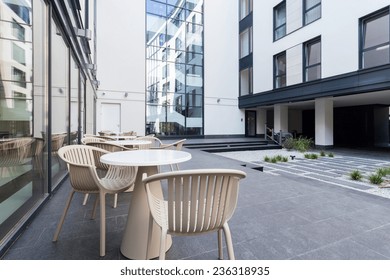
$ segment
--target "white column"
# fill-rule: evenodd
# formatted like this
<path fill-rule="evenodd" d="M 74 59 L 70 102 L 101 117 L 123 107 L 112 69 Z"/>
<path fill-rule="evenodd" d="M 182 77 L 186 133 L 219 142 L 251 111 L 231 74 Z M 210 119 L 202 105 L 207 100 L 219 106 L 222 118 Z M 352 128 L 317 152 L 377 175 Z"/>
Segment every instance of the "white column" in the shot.
<path fill-rule="evenodd" d="M 282 105 L 276 104 L 278 105 L 274 105 L 274 130 L 276 133 L 280 131 L 281 129 L 283 132 L 287 132 L 288 130 L 288 106 L 286 105 Z"/>
<path fill-rule="evenodd" d="M 257 109 L 257 122 L 256 120 L 257 126 L 257 134 L 265 134 L 265 124 L 267 123 L 266 114 L 266 109 Z"/>
<path fill-rule="evenodd" d="M 320 98 L 315 100 L 315 146 L 322 146 L 326 147 L 329 146 L 333 146 L 334 142 L 333 141 L 333 98 Z"/>

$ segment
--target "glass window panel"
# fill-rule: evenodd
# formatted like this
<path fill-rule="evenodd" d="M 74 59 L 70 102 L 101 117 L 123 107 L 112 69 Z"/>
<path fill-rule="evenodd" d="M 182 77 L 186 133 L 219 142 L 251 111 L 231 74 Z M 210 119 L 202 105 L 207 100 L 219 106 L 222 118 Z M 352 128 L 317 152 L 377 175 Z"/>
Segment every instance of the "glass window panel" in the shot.
<path fill-rule="evenodd" d="M 276 28 L 282 25 L 286 24 L 286 8 L 285 4 L 286 3 L 282 4 L 278 7 L 275 10 L 275 26 Z"/>
<path fill-rule="evenodd" d="M 389 45 L 382 47 L 363 52 L 363 68 L 373 67 L 385 64 L 390 63 L 389 54 Z"/>
<path fill-rule="evenodd" d="M 372 47 L 380 44 L 387 43 L 389 42 L 389 38 L 390 34 L 389 29 L 389 14 L 386 15 L 381 17 L 373 20 L 367 21 L 365 22 L 364 43 L 364 49 Z"/>
<path fill-rule="evenodd" d="M 240 72 L 240 95 L 243 96 L 250 94 L 250 73 L 249 69 L 245 69 L 241 71 Z"/>
<path fill-rule="evenodd" d="M 310 81 L 318 79 L 322 78 L 321 77 L 321 65 L 316 65 L 318 66 L 313 66 L 306 69 L 306 81 Z"/>
<path fill-rule="evenodd" d="M 306 0 L 306 10 L 310 9 L 311 8 L 316 5 L 321 3 L 321 0 Z"/>
<path fill-rule="evenodd" d="M 148 14 L 152 14 L 164 17 L 168 16 L 167 15 L 167 9 L 165 4 L 149 0 L 148 2 L 147 0 L 146 10 Z"/>
<path fill-rule="evenodd" d="M 310 10 L 305 13 L 305 24 L 308 24 L 320 18 L 321 16 L 321 6 L 318 6 Z"/>
<path fill-rule="evenodd" d="M 240 34 L 240 58 L 244 57 L 248 55 L 249 55 L 250 51 L 250 30 L 249 28 L 245 30 Z"/>
<path fill-rule="evenodd" d="M 4 2 L 4 13 L 2 10 L 1 16 L 1 20 L 9 20 L 9 16 L 15 19 L 19 22 L 24 22 L 22 23 L 30 25 L 33 23 L 31 22 L 32 16 L 32 7 L 31 0 L 28 0 L 24 1 L 1 1 Z"/>
<path fill-rule="evenodd" d="M 320 42 L 316 42 L 312 44 L 308 44 L 307 49 L 307 65 L 309 66 L 314 64 L 321 63 L 321 44 Z"/>
<path fill-rule="evenodd" d="M 147 25 L 146 36 L 147 44 L 150 45 L 156 45 L 158 46 L 162 44 L 160 42 L 161 36 L 165 36 L 166 32 L 166 19 L 162 17 L 149 14 L 147 16 Z"/>
<path fill-rule="evenodd" d="M 32 42 L 32 27 L 21 22 L 16 21 L 14 18 L 10 17 L 10 18 L 5 19 L 10 21 L 0 21 L 0 29 L 2 30 L 1 37 L 5 39 L 9 39 L 21 41 L 26 42 Z"/>

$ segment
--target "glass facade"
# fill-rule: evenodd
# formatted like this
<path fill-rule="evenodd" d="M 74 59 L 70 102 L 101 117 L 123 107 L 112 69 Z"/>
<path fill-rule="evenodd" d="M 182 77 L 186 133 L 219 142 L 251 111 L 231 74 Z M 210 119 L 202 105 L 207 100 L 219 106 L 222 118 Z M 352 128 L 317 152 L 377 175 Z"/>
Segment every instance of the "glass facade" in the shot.
<path fill-rule="evenodd" d="M 304 25 L 306 25 L 320 18 L 321 18 L 321 0 L 304 0 Z"/>
<path fill-rule="evenodd" d="M 37 207 L 48 197 L 50 193 L 66 177 L 66 167 L 57 156 L 57 152 L 60 147 L 78 142 L 78 135 L 84 131 L 85 97 L 86 84 L 91 84 L 91 80 L 86 81 L 85 72 L 81 72 L 80 61 L 86 59 L 74 53 L 69 46 L 70 37 L 61 30 L 59 20 L 53 11 L 53 18 L 49 19 L 51 6 L 44 0 L 0 0 L 0 131 L 0 252 L 6 247 L 15 232 L 27 221 Z M 91 96 L 95 90 L 88 86 Z"/>
<path fill-rule="evenodd" d="M 284 1 L 274 8 L 274 40 L 278 40 L 286 35 L 286 2 Z"/>
<path fill-rule="evenodd" d="M 304 50 L 305 54 L 304 59 L 305 59 L 304 68 L 304 81 L 310 81 L 318 79 L 322 78 L 321 77 L 321 41 L 320 39 L 316 39 L 311 41 L 304 44 Z"/>
<path fill-rule="evenodd" d="M 286 53 L 284 52 L 279 54 L 274 57 L 274 88 L 279 88 L 284 87 L 287 85 L 286 58 Z"/>
<path fill-rule="evenodd" d="M 157 1 L 147 0 L 146 5 L 147 18 L 146 23 L 146 108 L 146 134 L 153 133 L 160 135 L 203 135 L 203 0 L 172 1 L 168 0 Z"/>

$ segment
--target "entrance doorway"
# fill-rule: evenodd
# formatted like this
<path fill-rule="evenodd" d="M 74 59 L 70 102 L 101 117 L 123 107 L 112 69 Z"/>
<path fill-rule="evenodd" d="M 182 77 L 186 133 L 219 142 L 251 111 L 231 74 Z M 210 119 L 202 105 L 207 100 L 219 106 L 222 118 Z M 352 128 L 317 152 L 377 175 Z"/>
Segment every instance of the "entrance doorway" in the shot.
<path fill-rule="evenodd" d="M 245 111 L 245 136 L 248 137 L 256 137 L 256 111 Z"/>

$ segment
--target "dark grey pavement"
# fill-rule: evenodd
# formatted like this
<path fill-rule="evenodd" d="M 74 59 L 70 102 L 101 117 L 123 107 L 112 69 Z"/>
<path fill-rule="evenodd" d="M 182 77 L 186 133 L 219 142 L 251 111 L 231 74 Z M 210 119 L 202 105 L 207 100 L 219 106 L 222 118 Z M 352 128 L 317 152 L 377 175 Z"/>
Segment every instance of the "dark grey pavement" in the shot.
<path fill-rule="evenodd" d="M 196 150 L 188 150 L 192 155 L 193 159 L 180 165 L 182 169 L 197 168 L 234 168 L 246 171 L 248 177 L 241 181 L 239 200 L 236 211 L 229 224 L 232 232 L 236 259 L 262 260 L 313 259 L 371 260 L 390 259 L 390 199 L 366 193 L 354 188 L 347 188 L 321 180 L 290 173 L 281 172 L 277 175 L 242 166 L 243 162 Z M 69 182 L 66 182 L 56 193 L 43 208 L 27 229 L 2 258 L 8 260 L 31 259 L 99 259 L 99 217 L 95 220 L 90 219 L 92 200 L 86 206 L 82 206 L 83 195 L 76 195 L 57 243 L 51 241 L 69 191 Z M 166 259 L 218 259 L 216 233 L 193 237 L 173 237 L 173 245 L 166 255 Z M 107 205 L 107 255 L 102 259 L 125 259 L 121 254 L 119 249 L 131 194 L 127 193 L 119 195 L 118 208 L 114 209 Z M 390 162 L 390 152 L 368 153 L 345 150 L 347 154 L 361 158 L 366 163 L 374 158 Z"/>

